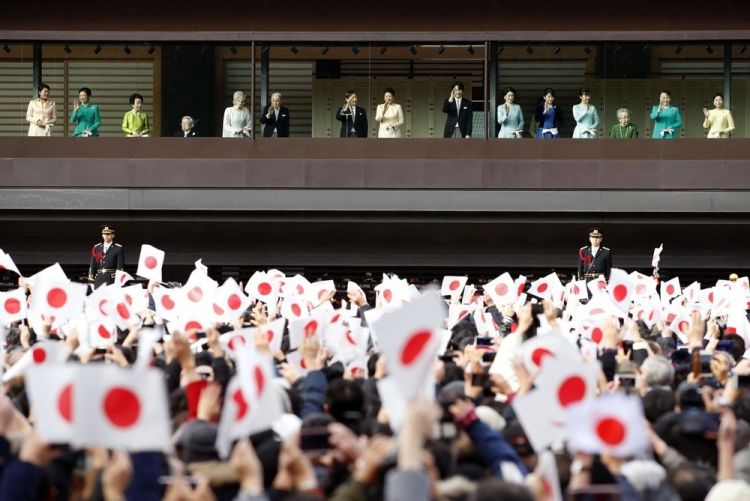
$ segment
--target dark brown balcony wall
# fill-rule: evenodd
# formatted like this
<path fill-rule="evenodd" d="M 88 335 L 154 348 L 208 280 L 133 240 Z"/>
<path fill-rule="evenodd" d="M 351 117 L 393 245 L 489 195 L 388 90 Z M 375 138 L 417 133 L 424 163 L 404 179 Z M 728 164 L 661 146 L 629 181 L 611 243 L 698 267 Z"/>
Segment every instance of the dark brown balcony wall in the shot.
<path fill-rule="evenodd" d="M 0 138 L 0 187 L 33 188 L 220 189 L 453 190 L 638 190 L 723 191 L 750 190 L 750 139 L 714 140 L 689 139 L 670 141 L 639 140 L 628 142 L 610 140 L 584 141 L 565 139 L 550 141 L 525 140 L 521 141 L 477 140 L 462 142 L 459 149 L 454 141 L 421 139 L 377 140 L 284 139 L 247 141 L 215 138 L 149 138 L 145 139 L 101 138 L 91 140 L 60 138 Z"/>
<path fill-rule="evenodd" d="M 91 2 L 73 0 L 31 7 L 21 2 L 8 2 L 4 5 L 0 40 L 10 33 L 35 32 L 45 39 L 51 39 L 62 32 L 85 38 L 87 32 L 99 32 L 108 37 L 125 35 L 129 41 L 137 38 L 139 33 L 149 32 L 168 37 L 170 32 L 183 32 L 192 39 L 210 36 L 210 32 L 220 33 L 237 32 L 246 34 L 272 32 L 283 36 L 288 32 L 327 32 L 333 40 L 342 32 L 358 32 L 376 37 L 383 32 L 423 32 L 512 33 L 533 32 L 538 34 L 568 32 L 610 32 L 651 31 L 656 35 L 667 32 L 685 36 L 685 32 L 700 31 L 715 36 L 723 36 L 731 30 L 748 30 L 750 7 L 747 2 L 725 1 L 708 6 L 705 2 L 685 1 L 673 4 L 633 0 L 626 3 L 534 2 L 509 2 L 493 0 L 476 0 L 468 4 L 453 4 L 422 0 L 408 2 L 385 0 L 353 3 L 339 0 L 320 2 L 290 0 L 280 3 L 274 0 L 200 2 L 188 0 L 177 3 L 169 0 L 142 2 L 110 2 L 100 8 L 93 8 Z"/>

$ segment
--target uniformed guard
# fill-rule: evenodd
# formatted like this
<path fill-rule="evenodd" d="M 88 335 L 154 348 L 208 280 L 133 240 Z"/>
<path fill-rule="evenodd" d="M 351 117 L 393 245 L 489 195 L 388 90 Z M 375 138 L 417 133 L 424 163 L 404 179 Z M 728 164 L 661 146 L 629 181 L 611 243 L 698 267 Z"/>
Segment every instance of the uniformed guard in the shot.
<path fill-rule="evenodd" d="M 600 275 L 604 275 L 606 279 L 609 279 L 612 266 L 612 261 L 611 252 L 609 248 L 601 246 L 603 235 L 598 228 L 592 228 L 589 232 L 589 237 L 590 245 L 581 247 L 578 252 L 578 278 L 588 281 L 595 279 Z"/>
<path fill-rule="evenodd" d="M 120 244 L 114 243 L 115 229 L 109 225 L 103 225 L 101 228 L 102 238 L 103 242 L 94 245 L 91 250 L 91 258 L 88 277 L 89 282 L 93 283 L 95 289 L 104 284 L 110 284 L 114 283 L 116 271 L 123 269 L 124 263 L 124 250 Z"/>

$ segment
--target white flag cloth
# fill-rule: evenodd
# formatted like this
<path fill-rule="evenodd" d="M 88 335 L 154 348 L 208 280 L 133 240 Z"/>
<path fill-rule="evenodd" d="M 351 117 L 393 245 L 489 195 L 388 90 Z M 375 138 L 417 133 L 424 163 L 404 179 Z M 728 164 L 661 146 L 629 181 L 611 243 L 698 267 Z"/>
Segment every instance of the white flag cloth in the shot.
<path fill-rule="evenodd" d="M 228 457 L 231 450 L 231 445 L 234 440 L 271 428 L 273 424 L 283 413 L 279 391 L 273 382 L 273 372 L 271 359 L 260 355 L 249 347 L 244 347 L 245 352 L 237 358 L 238 368 L 237 375 L 230 380 L 226 392 L 216 440 L 216 448 L 222 458 Z"/>
<path fill-rule="evenodd" d="M 108 365 L 86 365 L 76 368 L 73 389 L 73 405 L 74 430 L 72 442 L 78 446 L 89 447 L 95 446 L 132 451 L 160 451 L 170 445 L 170 425 L 163 372 L 157 369 L 134 370 Z"/>
<path fill-rule="evenodd" d="M 36 287 L 38 283 L 43 280 L 48 281 L 52 280 L 55 281 L 66 281 L 68 278 L 59 263 L 54 263 L 54 264 L 25 279 L 26 281 L 32 289 Z"/>
<path fill-rule="evenodd" d="M 163 330 L 160 328 L 145 328 L 140 330 L 139 334 L 137 358 L 132 368 L 137 371 L 142 371 L 147 369 L 150 367 L 153 356 L 153 347 L 163 336 Z"/>
<path fill-rule="evenodd" d="M 557 465 L 554 454 L 551 451 L 547 450 L 538 455 L 538 470 L 541 476 L 545 501 L 563 501 L 562 491 L 558 474 Z"/>
<path fill-rule="evenodd" d="M 524 342 L 521 346 L 521 355 L 526 369 L 533 374 L 539 372 L 543 367 L 545 361 L 554 359 L 581 363 L 581 356 L 576 347 L 572 344 L 557 331 L 554 331 L 547 334 L 535 336 Z"/>
<path fill-rule="evenodd" d="M 680 295 L 681 291 L 679 277 L 675 277 L 666 282 L 662 282 L 660 286 L 660 293 L 661 299 L 664 304 L 668 304 L 670 300 Z"/>
<path fill-rule="evenodd" d="M 88 346 L 95 348 L 107 348 L 113 346 L 117 339 L 117 328 L 114 319 L 110 318 L 100 318 L 88 324 Z"/>
<path fill-rule="evenodd" d="M 281 316 L 289 320 L 294 320 L 309 317 L 309 309 L 303 296 L 295 296 L 293 297 L 287 297 L 282 303 L 280 311 Z"/>
<path fill-rule="evenodd" d="M 176 321 L 179 309 L 178 303 L 183 300 L 178 289 L 171 289 L 161 286 L 155 286 L 152 291 L 156 312 L 158 316 L 168 321 Z"/>
<path fill-rule="evenodd" d="M 275 301 L 279 294 L 281 286 L 279 281 L 269 276 L 264 272 L 256 271 L 249 279 L 245 287 L 245 291 L 249 297 L 258 301 L 262 301 L 267 304 Z"/>
<path fill-rule="evenodd" d="M 149 280 L 157 282 L 162 282 L 162 268 L 165 256 L 165 252 L 157 248 L 147 244 L 142 244 L 136 274 Z"/>
<path fill-rule="evenodd" d="M 472 314 L 475 310 L 477 305 L 474 303 L 466 305 L 466 304 L 449 304 L 448 323 L 448 329 L 452 328 L 461 320 L 467 317 Z"/>
<path fill-rule="evenodd" d="M 21 275 L 17 267 L 12 259 L 10 255 L 4 252 L 0 248 L 0 271 L 5 270 L 11 271 L 19 275 Z"/>
<path fill-rule="evenodd" d="M 660 259 L 660 255 L 663 249 L 663 244 L 660 244 L 660 246 L 654 249 L 653 255 L 652 258 L 651 266 L 655 268 L 659 266 Z"/>
<path fill-rule="evenodd" d="M 216 289 L 211 306 L 215 321 L 227 323 L 240 317 L 251 304 L 251 300 L 242 291 L 238 284 L 233 278 L 229 277 L 221 286 Z"/>
<path fill-rule="evenodd" d="M 567 409 L 567 431 L 568 449 L 573 452 L 582 452 L 590 454 L 604 454 L 620 457 L 624 457 L 643 454 L 651 448 L 643 423 L 645 419 L 640 398 L 621 394 L 605 394 L 596 399 L 592 399 Z"/>
<path fill-rule="evenodd" d="M 34 428 L 41 439 L 49 443 L 70 443 L 74 434 L 73 407 L 73 389 L 76 365 L 61 365 L 44 365 L 30 367 L 25 373 L 25 385 L 34 418 Z"/>
<path fill-rule="evenodd" d="M 19 288 L 6 292 L 0 292 L 0 325 L 6 325 L 26 318 L 27 310 L 26 294 L 24 288 Z"/>
<path fill-rule="evenodd" d="M 427 378 L 432 378 L 432 370 L 441 342 L 441 329 L 446 308 L 440 297 L 434 292 L 427 292 L 418 299 L 384 315 L 369 327 L 376 335 L 380 349 L 385 359 L 389 374 L 399 381 L 399 387 L 405 397 L 409 399 L 416 397 Z"/>
<path fill-rule="evenodd" d="M 607 289 L 611 301 L 616 305 L 625 313 L 629 311 L 635 290 L 633 285 L 627 273 L 620 269 L 612 268 Z"/>
<path fill-rule="evenodd" d="M 531 283 L 530 287 L 527 293 L 546 300 L 553 300 L 564 288 L 557 274 L 553 272 L 544 277 L 538 279 Z"/>
<path fill-rule="evenodd" d="M 332 292 L 336 292 L 335 284 L 333 280 L 327 280 L 316 282 L 311 284 L 309 289 L 307 298 L 310 303 L 316 306 L 322 303 L 324 297 Z"/>

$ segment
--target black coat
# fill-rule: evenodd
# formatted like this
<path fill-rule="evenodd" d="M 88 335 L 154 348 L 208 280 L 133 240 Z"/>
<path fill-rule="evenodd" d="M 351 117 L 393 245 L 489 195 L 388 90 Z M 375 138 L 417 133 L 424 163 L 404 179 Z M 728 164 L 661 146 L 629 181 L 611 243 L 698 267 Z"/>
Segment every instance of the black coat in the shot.
<path fill-rule="evenodd" d="M 610 249 L 606 247 L 601 246 L 598 251 L 595 257 L 592 258 L 591 250 L 591 246 L 585 246 L 579 249 L 578 272 L 579 278 L 586 274 L 600 274 L 604 275 L 606 279 L 609 279 L 612 266 L 612 258 Z"/>
<path fill-rule="evenodd" d="M 289 137 L 289 123 L 290 117 L 288 108 L 281 106 L 279 109 L 278 121 L 273 113 L 270 118 L 267 116 L 270 105 L 266 105 L 263 109 L 260 119 L 261 124 L 263 124 L 263 137 L 272 137 L 275 128 L 277 131 L 277 137 Z"/>
<path fill-rule="evenodd" d="M 103 251 L 103 243 L 99 243 L 93 246 L 91 253 L 91 257 L 88 277 L 89 281 L 94 284 L 94 288 L 98 288 L 102 283 L 110 284 L 114 283 L 115 275 L 116 270 L 122 270 L 124 266 L 124 251 L 121 245 L 113 242 L 110 246 L 105 254 Z M 100 272 L 97 270 L 108 270 Z"/>
<path fill-rule="evenodd" d="M 191 129 L 185 136 L 184 131 L 180 130 L 176 131 L 175 130 L 174 137 L 181 137 L 185 138 L 198 137 L 198 135 L 195 130 L 196 129 Z"/>
<path fill-rule="evenodd" d="M 444 138 L 449 138 L 453 136 L 456 124 L 458 123 L 462 137 L 471 136 L 473 123 L 473 106 L 470 100 L 462 98 L 461 103 L 461 110 L 457 110 L 456 102 L 450 102 L 448 98 L 444 102 L 442 111 L 447 114 L 444 131 Z"/>
<path fill-rule="evenodd" d="M 342 108 L 337 109 L 336 115 L 336 119 L 342 122 L 340 133 L 340 137 L 344 138 L 349 137 L 366 138 L 368 135 L 368 123 L 365 109 L 357 106 L 355 108 L 355 117 L 353 127 L 355 131 L 355 136 L 350 131 L 348 135 L 347 132 L 351 129 L 352 123 L 352 117 L 349 115 L 342 115 Z"/>

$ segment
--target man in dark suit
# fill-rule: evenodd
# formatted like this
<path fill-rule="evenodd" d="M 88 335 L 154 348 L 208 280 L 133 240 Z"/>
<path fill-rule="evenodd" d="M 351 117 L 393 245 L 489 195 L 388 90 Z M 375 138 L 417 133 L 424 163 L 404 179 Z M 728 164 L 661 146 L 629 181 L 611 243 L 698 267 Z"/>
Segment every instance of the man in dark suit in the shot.
<path fill-rule="evenodd" d="M 271 103 L 263 108 L 260 120 L 263 125 L 263 138 L 280 137 L 289 137 L 289 111 L 286 107 L 282 106 L 282 93 L 276 92 L 271 95 Z"/>
<path fill-rule="evenodd" d="M 603 235 L 598 228 L 592 228 L 589 233 L 590 245 L 581 247 L 578 252 L 578 275 L 579 279 L 592 280 L 603 274 L 606 279 L 609 279 L 612 266 L 612 260 L 611 251 L 607 247 L 601 246 Z"/>
<path fill-rule="evenodd" d="M 472 102 L 463 98 L 464 84 L 457 80 L 453 85 L 450 97 L 444 101 L 442 111 L 447 114 L 443 138 L 470 138 L 472 133 L 473 117 Z"/>
<path fill-rule="evenodd" d="M 110 284 L 114 283 L 115 275 L 117 270 L 122 270 L 124 266 L 124 251 L 121 245 L 114 243 L 115 230 L 112 226 L 106 225 L 102 225 L 102 236 L 103 242 L 97 244 L 92 247 L 90 264 L 88 278 L 89 282 L 93 283 L 95 289 L 104 284 Z"/>
<path fill-rule="evenodd" d="M 186 138 L 197 137 L 197 134 L 195 130 L 195 121 L 192 117 L 188 116 L 184 116 L 181 120 L 181 130 L 175 132 L 174 136 Z"/>
<path fill-rule="evenodd" d="M 357 106 L 358 101 L 357 94 L 351 90 L 346 92 L 345 97 L 346 101 L 343 107 L 336 112 L 336 119 L 342 122 L 340 133 L 340 137 L 345 138 L 366 138 L 368 135 L 368 123 L 365 109 Z"/>

